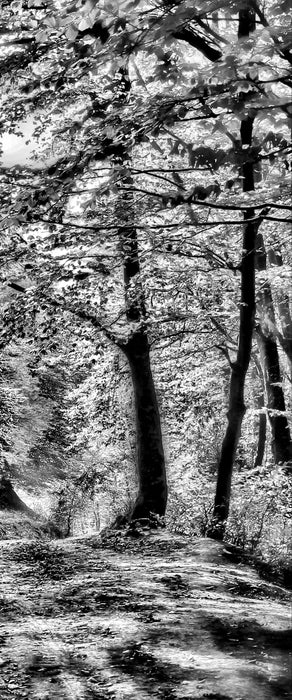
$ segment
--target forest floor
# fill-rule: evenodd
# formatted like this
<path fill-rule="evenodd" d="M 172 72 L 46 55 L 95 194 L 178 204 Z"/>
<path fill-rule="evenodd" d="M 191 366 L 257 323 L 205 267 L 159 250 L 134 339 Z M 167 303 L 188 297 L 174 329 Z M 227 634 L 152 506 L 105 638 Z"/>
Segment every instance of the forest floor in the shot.
<path fill-rule="evenodd" d="M 205 539 L 190 539 L 159 530 L 136 537 L 113 531 L 102 538 L 96 535 L 57 541 L 0 540 L 0 700 L 173 700 L 251 700 L 268 700 L 291 697 L 289 654 L 291 650 L 291 594 L 284 588 L 262 580 L 254 570 L 242 563 L 232 561 L 221 543 Z"/>

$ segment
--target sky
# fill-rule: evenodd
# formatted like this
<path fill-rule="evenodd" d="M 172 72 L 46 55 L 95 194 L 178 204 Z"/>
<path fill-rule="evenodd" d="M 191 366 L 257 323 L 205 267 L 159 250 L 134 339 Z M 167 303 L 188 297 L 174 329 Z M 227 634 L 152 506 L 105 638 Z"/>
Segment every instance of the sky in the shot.
<path fill-rule="evenodd" d="M 24 165 L 28 163 L 30 159 L 31 148 L 31 144 L 26 145 L 25 142 L 28 139 L 21 137 L 16 136 L 13 134 L 4 134 L 3 138 L 2 147 L 3 150 L 2 155 L 2 164 L 5 166 L 12 166 L 18 164 Z"/>
<path fill-rule="evenodd" d="M 4 133 L 2 140 L 2 157 L 0 161 L 4 167 L 11 167 L 17 165 L 29 165 L 35 168 L 44 166 L 44 161 L 36 161 L 32 159 L 32 152 L 36 145 L 36 141 L 31 138 L 36 125 L 32 119 L 27 119 L 27 120 L 19 124 L 19 128 L 23 131 L 23 136 L 18 136 L 14 134 Z"/>

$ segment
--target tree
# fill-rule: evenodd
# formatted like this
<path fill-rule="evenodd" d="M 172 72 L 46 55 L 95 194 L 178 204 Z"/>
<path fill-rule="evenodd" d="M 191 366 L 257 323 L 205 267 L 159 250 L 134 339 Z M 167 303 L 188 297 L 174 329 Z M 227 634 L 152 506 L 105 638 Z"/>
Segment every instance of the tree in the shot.
<path fill-rule="evenodd" d="M 164 517 L 167 503 L 167 490 L 164 453 L 162 439 L 159 410 L 150 362 L 150 347 L 147 329 L 147 319 L 145 297 L 141 280 L 141 275 L 137 231 L 135 227 L 135 206 L 131 189 L 133 182 L 129 170 L 125 177 L 121 176 L 121 185 L 127 190 L 120 192 L 116 207 L 116 217 L 124 223 L 118 230 L 118 239 L 122 256 L 126 317 L 131 329 L 127 341 L 119 346 L 129 362 L 134 392 L 136 421 L 137 459 L 137 468 L 139 484 L 139 491 L 132 515 L 132 519 L 147 518 L 154 514 Z M 125 67 L 119 71 L 120 78 L 118 106 L 126 100 L 126 96 L 131 84 Z M 129 169 L 130 165 L 129 154 L 123 143 L 113 161 L 122 168 Z"/>
<path fill-rule="evenodd" d="M 287 357 L 290 364 L 292 367 L 292 320 L 289 301 L 289 294 L 282 286 L 282 282 L 276 287 L 275 295 L 280 319 L 281 329 L 280 333 L 276 328 L 276 334 L 280 344 Z M 272 271 L 276 268 L 280 271 L 283 271 L 284 266 L 282 253 L 276 243 L 270 246 L 268 253 L 268 257 Z"/>
<path fill-rule="evenodd" d="M 257 325 L 256 332 L 257 338 L 259 345 L 265 379 L 267 395 L 267 405 L 272 434 L 272 451 L 276 463 L 289 463 L 292 458 L 292 445 L 289 426 L 287 418 L 285 401 L 276 336 L 277 336 L 277 330 L 273 300 L 271 287 L 269 282 L 266 278 L 261 286 L 258 302 L 258 309 L 259 321 Z M 266 274 L 267 270 L 266 253 L 263 237 L 259 232 L 257 236 L 256 251 L 257 269 Z"/>
<path fill-rule="evenodd" d="M 267 428 L 267 418 L 265 402 L 264 381 L 264 376 L 262 368 L 260 363 L 256 357 L 255 364 L 255 370 L 254 375 L 255 383 L 258 377 L 260 383 L 260 387 L 259 391 L 256 396 L 255 403 L 259 413 L 258 438 L 256 454 L 253 466 L 256 468 L 262 465 L 264 460 L 265 450 L 266 446 Z"/>
<path fill-rule="evenodd" d="M 231 367 L 230 392 L 228 414 L 228 423 L 223 443 L 219 464 L 213 518 L 213 523 L 209 532 L 212 537 L 222 539 L 229 510 L 232 472 L 243 418 L 245 412 L 244 397 L 245 380 L 251 356 L 255 309 L 255 250 L 257 230 L 259 224 L 248 221 L 254 218 L 254 210 L 250 208 L 245 212 L 244 217 L 247 222 L 244 227 L 243 242 L 243 250 L 241 266 L 241 299 L 239 333 L 237 356 Z M 239 10 L 238 38 L 247 37 L 255 28 L 255 13 L 249 9 Z M 242 148 L 250 149 L 252 145 L 254 117 L 248 114 L 241 122 L 240 132 Z M 254 165 L 247 160 L 242 167 L 243 191 L 248 192 L 254 189 Z"/>

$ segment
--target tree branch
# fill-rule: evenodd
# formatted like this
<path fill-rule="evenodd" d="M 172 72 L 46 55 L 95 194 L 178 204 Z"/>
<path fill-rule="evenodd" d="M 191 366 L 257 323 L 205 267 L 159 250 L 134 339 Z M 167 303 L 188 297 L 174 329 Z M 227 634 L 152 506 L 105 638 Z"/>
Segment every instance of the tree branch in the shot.
<path fill-rule="evenodd" d="M 53 298 L 42 290 L 44 299 L 50 303 L 53 306 L 69 312 L 86 322 L 90 322 L 92 326 L 104 334 L 109 340 L 117 346 L 122 349 L 124 345 L 121 341 L 118 340 L 115 334 L 110 331 L 109 327 L 104 326 L 93 314 L 83 310 L 73 308 L 65 302 L 61 302 Z M 7 282 L 7 286 L 8 286 L 17 291 L 23 293 L 27 293 L 28 289 L 19 284 L 12 282 Z M 111 325 L 115 324 L 124 314 L 123 310 L 112 323 Z"/>
<path fill-rule="evenodd" d="M 219 50 L 212 47 L 204 38 L 200 36 L 193 30 L 187 27 L 176 30 L 173 34 L 172 34 L 174 38 L 184 41 L 199 51 L 207 58 L 213 62 L 219 60 L 222 56 L 222 52 Z"/>

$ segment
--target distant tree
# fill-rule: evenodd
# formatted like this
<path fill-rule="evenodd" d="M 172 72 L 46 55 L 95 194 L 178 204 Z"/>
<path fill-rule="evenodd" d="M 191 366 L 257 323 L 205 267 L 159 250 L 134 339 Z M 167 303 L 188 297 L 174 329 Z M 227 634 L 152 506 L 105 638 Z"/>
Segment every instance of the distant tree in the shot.
<path fill-rule="evenodd" d="M 276 302 L 281 326 L 281 331 L 276 327 L 274 331 L 281 347 L 287 356 L 290 367 L 290 374 L 292 379 L 291 371 L 292 365 L 292 319 L 289 298 L 289 292 L 285 287 L 283 288 L 281 279 L 276 288 L 275 293 Z M 280 248 L 274 243 L 272 243 L 267 253 L 271 271 L 285 272 L 285 267 L 282 254 Z M 290 275 L 290 270 L 288 266 L 287 274 Z"/>
<path fill-rule="evenodd" d="M 289 424 L 287 417 L 286 408 L 277 342 L 277 327 L 271 286 L 267 278 L 262 284 L 259 292 L 258 307 L 258 321 L 256 332 L 265 379 L 267 396 L 267 406 L 272 435 L 272 451 L 276 463 L 289 463 L 292 459 L 292 445 Z M 256 250 L 257 269 L 262 273 L 267 274 L 267 258 L 263 236 L 259 233 L 257 237 Z"/>

